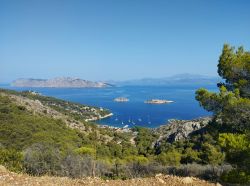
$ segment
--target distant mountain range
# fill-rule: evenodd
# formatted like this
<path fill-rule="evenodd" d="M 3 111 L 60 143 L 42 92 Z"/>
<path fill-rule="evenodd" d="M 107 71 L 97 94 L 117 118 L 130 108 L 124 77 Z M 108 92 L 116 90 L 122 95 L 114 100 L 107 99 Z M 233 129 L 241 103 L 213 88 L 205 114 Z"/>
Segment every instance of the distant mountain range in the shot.
<path fill-rule="evenodd" d="M 216 86 L 217 83 L 223 81 L 221 78 L 217 77 L 200 75 L 188 74 L 180 74 L 176 75 L 162 78 L 148 78 L 138 79 L 123 81 L 108 81 L 108 83 L 90 81 L 77 78 L 67 77 L 62 77 L 50 79 L 35 79 L 31 78 L 25 79 L 18 79 L 11 83 L 11 86 L 20 87 L 45 87 L 64 88 L 62 87 L 69 88 L 102 88 L 116 86 L 192 86 L 196 87 L 207 86 Z"/>
<path fill-rule="evenodd" d="M 176 75 L 162 78 L 147 78 L 139 79 L 124 81 L 110 81 L 111 84 L 114 84 L 120 86 L 166 86 L 170 85 L 179 86 L 183 86 L 187 85 L 188 86 L 192 85 L 195 86 L 212 85 L 216 85 L 217 83 L 222 81 L 222 79 L 218 77 L 206 76 L 202 75 L 184 74 L 180 74 Z"/>
<path fill-rule="evenodd" d="M 97 82 L 89 81 L 77 78 L 65 77 L 58 77 L 60 78 L 46 79 L 18 79 L 11 83 L 11 86 L 20 87 L 44 87 L 65 88 L 92 88 L 90 87 L 96 88 L 100 88 L 109 87 L 112 85 L 102 82 Z"/>

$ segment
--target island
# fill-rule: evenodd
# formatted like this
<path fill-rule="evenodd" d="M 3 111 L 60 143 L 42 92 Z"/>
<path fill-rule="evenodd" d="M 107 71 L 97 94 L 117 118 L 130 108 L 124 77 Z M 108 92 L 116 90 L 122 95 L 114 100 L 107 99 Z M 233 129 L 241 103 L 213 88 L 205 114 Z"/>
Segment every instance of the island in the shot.
<path fill-rule="evenodd" d="M 58 78 L 48 79 L 31 79 L 33 78 L 25 79 L 18 79 L 11 83 L 11 86 L 18 87 L 39 87 L 58 88 L 100 88 L 111 87 L 112 85 L 102 82 L 96 82 L 85 80 L 79 78 L 65 77 L 56 77 Z"/>
<path fill-rule="evenodd" d="M 130 100 L 128 98 L 122 97 L 117 97 L 119 98 L 115 98 L 114 101 L 117 102 L 128 102 Z"/>
<path fill-rule="evenodd" d="M 155 99 L 150 99 L 152 100 L 148 100 L 143 103 L 150 104 L 162 104 L 173 103 L 173 101 L 169 100 Z"/>

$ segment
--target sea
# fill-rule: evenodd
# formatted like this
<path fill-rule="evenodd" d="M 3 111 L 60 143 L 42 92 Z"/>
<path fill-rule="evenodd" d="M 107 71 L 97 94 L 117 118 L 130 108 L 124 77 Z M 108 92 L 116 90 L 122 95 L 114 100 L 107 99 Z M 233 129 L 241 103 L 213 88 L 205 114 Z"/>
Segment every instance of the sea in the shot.
<path fill-rule="evenodd" d="M 39 91 L 42 95 L 51 96 L 65 100 L 87 105 L 100 107 L 108 109 L 113 113 L 112 117 L 107 118 L 97 121 L 98 124 L 119 127 L 130 127 L 139 126 L 143 127 L 154 128 L 164 124 L 167 124 L 170 119 L 175 119 L 188 120 L 211 115 L 211 114 L 203 109 L 195 99 L 195 92 L 198 87 L 192 86 L 123 86 L 103 88 L 23 88 L 7 86 L 5 85 L 0 87 L 19 91 L 28 90 Z M 164 99 L 173 101 L 173 103 L 165 104 L 146 104 L 145 101 L 152 99 Z M 125 97 L 130 100 L 127 102 L 113 102 L 116 97 Z M 216 91 L 216 87 L 212 86 L 205 87 L 211 91 Z"/>

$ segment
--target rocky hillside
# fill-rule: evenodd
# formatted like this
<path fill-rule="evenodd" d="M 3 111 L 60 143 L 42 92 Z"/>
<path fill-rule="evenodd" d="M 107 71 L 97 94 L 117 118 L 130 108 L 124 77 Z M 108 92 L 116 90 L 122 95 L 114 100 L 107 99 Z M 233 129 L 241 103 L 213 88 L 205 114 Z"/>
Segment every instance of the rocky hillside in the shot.
<path fill-rule="evenodd" d="M 169 120 L 169 123 L 165 125 L 163 125 L 155 129 L 153 129 L 153 132 L 159 135 L 159 137 L 158 141 L 166 140 L 168 142 L 172 143 L 172 142 L 184 139 L 186 139 L 193 133 L 203 129 L 209 122 L 212 119 L 209 117 L 203 117 L 205 118 L 201 118 L 192 120 Z"/>
<path fill-rule="evenodd" d="M 109 87 L 110 85 L 106 83 L 100 82 L 95 82 L 84 80 L 78 78 L 64 77 L 58 77 L 60 78 L 48 79 L 18 79 L 11 83 L 11 86 L 20 87 L 59 87 L 64 88 L 62 87 L 69 88 L 73 88 L 71 87 L 78 88 L 86 88 L 90 87 L 97 88 Z"/>
<path fill-rule="evenodd" d="M 81 179 L 71 179 L 67 177 L 52 177 L 46 176 L 38 177 L 34 177 L 23 174 L 19 174 L 7 171 L 3 166 L 0 166 L 0 185 L 5 186 L 19 185 L 20 186 L 45 186 L 43 185 L 52 186 L 65 186 L 69 185 L 82 186 L 86 185 L 93 186 L 101 185 L 106 186 L 153 186 L 151 185 L 158 186 L 170 185 L 173 186 L 183 186 L 187 185 L 200 186 L 220 186 L 220 184 L 216 184 L 207 182 L 193 177 L 181 177 L 166 175 L 159 174 L 154 177 L 144 178 L 138 178 L 126 180 L 105 180 L 98 178 L 93 178 L 89 177 Z"/>

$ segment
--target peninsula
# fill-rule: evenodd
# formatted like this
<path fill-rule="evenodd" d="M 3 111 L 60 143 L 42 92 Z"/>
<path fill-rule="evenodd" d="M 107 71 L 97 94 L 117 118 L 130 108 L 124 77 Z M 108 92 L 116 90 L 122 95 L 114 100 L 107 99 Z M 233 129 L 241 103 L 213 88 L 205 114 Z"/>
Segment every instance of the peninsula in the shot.
<path fill-rule="evenodd" d="M 47 79 L 18 79 L 11 83 L 11 86 L 18 87 L 42 87 L 61 88 L 102 88 L 109 87 L 112 85 L 102 82 L 96 82 L 85 80 L 79 78 L 65 77 L 57 77 L 59 78 Z"/>

